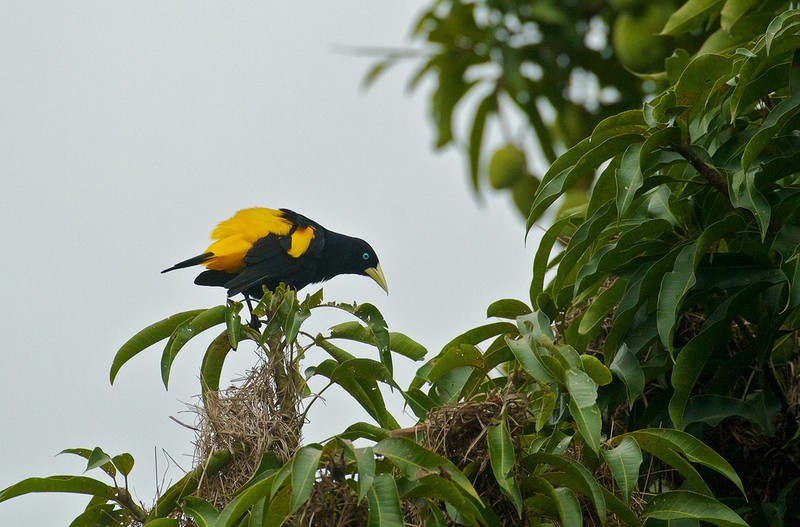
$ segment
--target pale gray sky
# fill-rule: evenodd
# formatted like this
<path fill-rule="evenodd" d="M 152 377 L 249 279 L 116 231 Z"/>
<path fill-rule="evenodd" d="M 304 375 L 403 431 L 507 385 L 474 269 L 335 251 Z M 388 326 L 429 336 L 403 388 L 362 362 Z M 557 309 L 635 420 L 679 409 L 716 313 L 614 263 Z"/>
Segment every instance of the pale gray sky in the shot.
<path fill-rule="evenodd" d="M 63 448 L 100 446 L 113 455 L 127 450 L 137 459 L 130 483 L 137 497 L 149 505 L 166 465 L 162 448 L 189 469 L 192 433 L 169 420 L 170 414 L 191 422 L 184 405 L 198 393 L 198 367 L 207 338 L 191 343 L 177 359 L 169 392 L 162 388 L 159 373 L 160 348 L 153 348 L 124 366 L 114 387 L 108 383 L 109 366 L 118 347 L 139 329 L 174 312 L 223 303 L 223 290 L 193 286 L 194 270 L 161 275 L 158 271 L 205 248 L 212 227 L 239 209 L 252 206 L 288 207 L 311 217 L 331 229 L 366 238 L 378 252 L 389 284 L 389 297 L 368 278 L 341 276 L 325 285 L 326 300 L 373 302 L 383 311 L 392 330 L 405 332 L 435 352 L 454 335 L 484 322 L 486 305 L 502 297 L 526 299 L 536 233 L 523 245 L 524 228 L 505 197 L 491 196 L 480 206 L 468 190 L 463 160 L 455 151 L 434 155 L 425 94 L 405 91 L 411 64 L 392 70 L 366 93 L 359 86 L 371 61 L 338 52 L 339 46 L 407 46 L 410 28 L 425 2 L 353 1 L 263 2 L 139 1 L 27 2 L 0 1 L 0 174 L 2 308 L 0 314 L 3 365 L 0 371 L 0 489 L 29 476 L 81 473 L 83 462 L 74 456 L 53 456 Z M 67 525 L 89 500 L 79 495 L 34 495 L 0 504 L 0 525 Z M 319 405 L 305 434 L 318 441 L 356 420 L 368 420 L 347 398 L 326 391 L 327 406 Z M 230 377 L 245 370 L 253 357 L 239 352 L 225 371 Z M 406 385 L 417 365 L 399 363 L 401 384 Z M 346 317 L 310 321 L 319 331 Z M 168 481 L 181 476 L 174 467 L 165 473 Z"/>

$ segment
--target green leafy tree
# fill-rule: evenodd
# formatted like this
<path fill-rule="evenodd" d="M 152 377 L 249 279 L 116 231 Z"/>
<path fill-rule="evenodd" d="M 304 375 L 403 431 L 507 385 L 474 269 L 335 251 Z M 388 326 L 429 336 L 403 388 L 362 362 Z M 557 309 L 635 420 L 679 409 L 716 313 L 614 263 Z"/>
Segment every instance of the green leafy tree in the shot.
<path fill-rule="evenodd" d="M 798 335 L 798 151 L 800 15 L 789 2 L 726 0 L 572 2 L 437 1 L 421 18 L 415 34 L 430 51 L 413 82 L 428 75 L 437 79 L 431 106 L 439 146 L 463 145 L 475 189 L 486 176 L 495 187 L 510 189 L 530 228 L 556 205 L 561 209 L 547 228 L 534 259 L 529 301 L 499 300 L 487 308 L 489 322 L 455 337 L 434 355 L 405 334 L 393 332 L 375 306 L 323 303 L 321 292 L 300 300 L 292 290 L 267 291 L 254 312 L 267 321 L 259 332 L 241 322 L 239 303 L 176 314 L 133 336 L 118 352 L 111 367 L 111 382 L 131 358 L 165 340 L 160 367 L 165 386 L 177 355 L 197 334 L 214 329 L 219 332 L 203 354 L 196 466 L 150 505 L 133 502 L 127 487 L 134 460 L 127 454 L 112 456 L 99 449 L 68 449 L 111 481 L 73 475 L 26 479 L 0 492 L 0 502 L 30 492 L 73 492 L 91 496 L 86 509 L 71 525 L 225 526 L 302 525 L 769 525 L 790 525 L 799 518 Z M 345 390 L 369 417 L 321 443 L 304 443 L 301 433 L 308 409 L 328 389 Z M 220 391 L 221 369 L 231 349 L 252 348 L 256 362 L 244 381 Z M 318 309 L 336 309 L 347 319 L 324 335 L 306 332 L 307 322 Z M 393 380 L 396 356 L 425 361 L 407 388 Z M 418 421 L 403 429 L 385 405 L 387 396 L 401 397 Z M 459 110 L 473 118 L 463 139 L 452 124 Z M 494 124 L 502 137 L 491 157 L 485 143 Z M 537 174 L 530 161 L 542 152 L 550 167 Z M 307 352 L 313 346 L 327 354 L 320 363 L 310 364 Z M 572 111 L 579 126 L 569 135 L 564 120 Z M 311 394 L 307 380 L 325 379 L 323 389 Z M 371 78 L 400 56 L 390 56 L 370 73 Z"/>

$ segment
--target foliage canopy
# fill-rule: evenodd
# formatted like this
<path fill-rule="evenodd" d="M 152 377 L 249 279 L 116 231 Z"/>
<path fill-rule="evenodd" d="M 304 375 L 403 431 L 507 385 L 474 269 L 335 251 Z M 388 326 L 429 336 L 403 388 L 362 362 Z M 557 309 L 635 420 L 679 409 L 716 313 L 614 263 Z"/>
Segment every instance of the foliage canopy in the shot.
<path fill-rule="evenodd" d="M 800 13 L 788 2 L 740 0 L 637 1 L 535 1 L 519 2 L 438 0 L 421 17 L 414 33 L 430 51 L 411 84 L 430 75 L 437 82 L 430 101 L 437 146 L 463 145 L 475 190 L 483 178 L 511 192 L 528 225 L 548 224 L 533 261 L 529 301 L 502 299 L 487 307 L 489 322 L 456 336 L 434 356 L 407 335 L 391 331 L 375 305 L 323 303 L 321 291 L 302 300 L 292 290 L 267 291 L 255 311 L 269 322 L 258 331 L 241 323 L 239 303 L 179 313 L 145 328 L 121 347 L 112 363 L 111 382 L 128 360 L 164 340 L 160 371 L 166 387 L 176 356 L 198 333 L 218 329 L 202 360 L 198 459 L 195 468 L 147 507 L 132 500 L 127 484 L 134 462 L 128 454 L 108 455 L 99 448 L 65 450 L 105 473 L 111 484 L 84 475 L 28 479 L 0 491 L 0 502 L 30 492 L 72 492 L 92 496 L 85 511 L 71 525 L 225 526 L 304 525 L 659 525 L 782 526 L 799 519 L 800 321 L 800 164 Z M 351 424 L 323 443 L 303 444 L 301 432 L 309 406 L 328 388 L 345 390 L 373 421 Z M 253 348 L 258 361 L 241 385 L 221 391 L 220 376 L 228 352 L 245 344 Z M 303 325 L 318 309 L 336 309 L 347 319 L 323 335 L 306 333 Z M 408 387 L 399 386 L 392 375 L 397 356 L 424 362 Z M 403 429 L 385 405 L 389 395 L 402 398 L 418 422 Z M 463 138 L 454 124 L 458 111 L 472 117 Z M 542 152 L 549 166 L 537 174 L 527 161 Z M 308 364 L 307 351 L 315 346 L 327 355 L 319 364 Z M 324 378 L 327 386 L 312 395 L 306 380 Z M 401 56 L 397 54 L 376 65 L 371 80 Z M 502 140 L 490 157 L 488 144 L 499 130 Z"/>

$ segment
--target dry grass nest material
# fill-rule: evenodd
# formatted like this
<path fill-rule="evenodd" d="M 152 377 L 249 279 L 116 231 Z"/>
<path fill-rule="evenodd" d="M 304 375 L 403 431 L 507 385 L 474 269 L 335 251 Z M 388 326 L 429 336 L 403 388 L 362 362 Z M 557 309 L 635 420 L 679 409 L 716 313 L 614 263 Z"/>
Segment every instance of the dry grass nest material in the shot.
<path fill-rule="evenodd" d="M 502 492 L 493 475 L 490 465 L 487 436 L 488 428 L 499 423 L 504 416 L 509 433 L 515 444 L 515 448 L 520 448 L 517 441 L 528 422 L 528 403 L 526 395 L 506 389 L 489 392 L 485 398 L 443 406 L 429 413 L 425 422 L 417 426 L 417 436 L 425 447 L 438 453 L 449 459 L 460 469 L 467 468 L 476 490 L 482 497 L 487 505 L 501 517 L 511 521 L 508 525 L 526 525 L 524 518 L 519 524 L 514 506 Z M 408 523 L 414 526 L 413 506 L 404 512 Z"/>
<path fill-rule="evenodd" d="M 264 453 L 273 452 L 283 461 L 288 461 L 298 447 L 301 437 L 301 426 L 297 400 L 299 389 L 280 387 L 274 379 L 286 379 L 287 364 L 285 360 L 259 353 L 259 363 L 233 386 L 225 390 L 205 393 L 204 404 L 195 408 L 198 417 L 197 432 L 195 443 L 195 465 L 202 464 L 213 453 L 224 448 L 231 448 L 237 453 L 231 463 L 222 472 L 202 480 L 197 494 L 219 508 L 223 507 L 231 500 L 231 494 L 249 479 L 259 464 Z"/>

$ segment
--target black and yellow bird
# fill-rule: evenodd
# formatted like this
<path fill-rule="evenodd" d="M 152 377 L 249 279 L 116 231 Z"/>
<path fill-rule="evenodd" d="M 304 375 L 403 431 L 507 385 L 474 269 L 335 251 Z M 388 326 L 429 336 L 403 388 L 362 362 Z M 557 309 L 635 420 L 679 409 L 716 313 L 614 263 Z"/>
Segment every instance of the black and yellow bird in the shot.
<path fill-rule="evenodd" d="M 364 240 L 330 231 L 309 218 L 287 209 L 249 208 L 237 212 L 233 217 L 218 224 L 211 234 L 212 242 L 202 254 L 178 263 L 162 272 L 203 264 L 207 269 L 198 275 L 194 282 L 199 285 L 225 287 L 229 297 L 241 293 L 248 299 L 263 297 L 263 287 L 273 290 L 281 283 L 298 290 L 310 284 L 325 281 L 341 274 L 353 274 L 369 276 L 388 293 L 386 281 L 374 249 Z"/>

